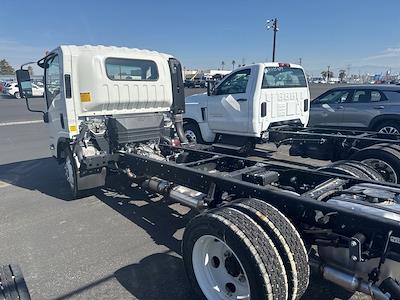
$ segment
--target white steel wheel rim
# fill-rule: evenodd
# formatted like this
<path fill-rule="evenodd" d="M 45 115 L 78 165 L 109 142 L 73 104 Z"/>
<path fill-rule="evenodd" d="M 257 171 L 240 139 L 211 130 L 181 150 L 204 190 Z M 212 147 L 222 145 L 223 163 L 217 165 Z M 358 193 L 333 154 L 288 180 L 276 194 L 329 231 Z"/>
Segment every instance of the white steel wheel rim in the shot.
<path fill-rule="evenodd" d="M 378 159 L 372 158 L 371 159 L 367 159 L 362 161 L 364 163 L 373 168 L 377 171 L 383 176 L 386 181 L 394 183 L 397 183 L 397 175 L 395 171 L 389 164 L 384 161 Z"/>
<path fill-rule="evenodd" d="M 73 190 L 75 185 L 74 178 L 74 170 L 72 165 L 72 161 L 71 161 L 69 156 L 67 156 L 65 162 L 64 168 L 65 172 L 65 174 L 67 181 L 69 184 L 72 190 Z"/>
<path fill-rule="evenodd" d="M 386 126 L 382 128 L 379 131 L 379 133 L 392 134 L 399 134 L 399 131 L 394 127 L 390 126 Z"/>
<path fill-rule="evenodd" d="M 222 300 L 241 299 L 250 299 L 250 288 L 247 275 L 240 261 L 237 256 L 227 244 L 221 240 L 211 235 L 204 235 L 197 240 L 194 245 L 192 255 L 192 263 L 197 282 L 203 293 L 207 299 L 218 299 Z"/>
<path fill-rule="evenodd" d="M 185 134 L 186 138 L 190 141 L 188 142 L 197 143 L 197 138 L 196 134 L 191 130 L 189 129 L 185 131 Z"/>

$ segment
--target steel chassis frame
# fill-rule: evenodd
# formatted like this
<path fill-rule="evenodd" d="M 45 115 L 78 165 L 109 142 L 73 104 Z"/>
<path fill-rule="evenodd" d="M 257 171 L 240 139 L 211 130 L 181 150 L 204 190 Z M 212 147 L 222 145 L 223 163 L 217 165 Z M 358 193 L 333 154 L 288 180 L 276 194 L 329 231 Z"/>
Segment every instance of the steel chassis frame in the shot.
<path fill-rule="evenodd" d="M 278 209 L 297 224 L 304 224 L 330 230 L 335 233 L 350 238 L 360 232 L 372 240 L 378 237 L 384 242 L 390 240 L 390 246 L 388 251 L 382 248 L 389 256 L 396 260 L 400 260 L 400 241 L 400 226 L 399 222 L 336 207 L 329 203 L 319 201 L 303 195 L 299 196 L 272 186 L 263 186 L 241 180 L 230 174 L 212 173 L 199 169 L 203 164 L 225 160 L 246 165 L 242 173 L 244 173 L 246 168 L 253 166 L 260 161 L 203 150 L 199 150 L 193 147 L 176 147 L 163 145 L 162 148 L 172 151 L 184 152 L 192 159 L 188 162 L 181 163 L 162 161 L 131 153 L 119 153 L 118 164 L 122 167 L 127 167 L 144 177 L 155 177 L 202 192 L 208 195 L 206 200 L 210 205 L 210 209 L 226 204 L 221 202 L 213 206 L 213 195 L 224 193 L 235 195 L 234 199 L 241 198 L 257 198 L 269 203 Z M 285 166 L 271 160 L 260 162 L 271 168 L 295 173 L 311 180 L 329 179 L 333 177 L 345 179 L 354 184 L 364 182 L 377 183 L 372 181 L 358 179 L 348 176 L 313 170 L 296 166 Z M 326 218 L 324 223 L 317 218 L 317 213 L 322 213 Z M 388 183 L 378 183 L 382 185 L 393 187 L 398 187 Z"/>

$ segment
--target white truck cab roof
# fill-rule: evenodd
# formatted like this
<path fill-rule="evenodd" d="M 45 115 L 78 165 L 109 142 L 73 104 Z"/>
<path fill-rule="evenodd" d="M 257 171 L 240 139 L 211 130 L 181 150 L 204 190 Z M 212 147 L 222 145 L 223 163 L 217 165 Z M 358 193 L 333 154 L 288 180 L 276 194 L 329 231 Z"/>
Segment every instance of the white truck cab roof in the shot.
<path fill-rule="evenodd" d="M 172 90 L 168 60 L 173 56 L 153 51 L 122 47 L 62 45 L 52 51 L 47 57 L 45 75 L 48 88 L 45 96 L 49 107 L 56 97 L 53 92 L 62 91 L 61 95 L 65 95 L 66 101 L 72 101 L 76 117 L 89 116 L 155 112 L 169 111 L 172 101 Z M 63 89 L 70 88 L 70 94 Z M 44 65 L 44 60 L 40 60 L 39 64 Z M 65 81 L 64 85 L 58 83 Z M 54 91 L 52 91 L 52 85 L 54 85 Z"/>

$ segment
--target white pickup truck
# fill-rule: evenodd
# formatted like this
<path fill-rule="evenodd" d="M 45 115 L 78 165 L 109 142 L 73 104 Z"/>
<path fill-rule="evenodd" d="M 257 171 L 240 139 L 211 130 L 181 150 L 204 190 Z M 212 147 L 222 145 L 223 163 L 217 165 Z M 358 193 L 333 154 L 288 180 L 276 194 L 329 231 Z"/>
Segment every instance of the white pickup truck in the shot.
<path fill-rule="evenodd" d="M 193 95 L 186 98 L 186 111 L 184 115 L 184 127 L 188 141 L 201 143 L 205 142 L 237 150 L 241 149 L 245 145 L 254 144 L 266 137 L 269 127 L 286 123 L 300 123 L 306 127 L 309 119 L 310 94 L 303 68 L 299 65 L 283 63 L 260 63 L 238 68 L 226 77 L 213 88 L 209 87 L 207 93 Z"/>

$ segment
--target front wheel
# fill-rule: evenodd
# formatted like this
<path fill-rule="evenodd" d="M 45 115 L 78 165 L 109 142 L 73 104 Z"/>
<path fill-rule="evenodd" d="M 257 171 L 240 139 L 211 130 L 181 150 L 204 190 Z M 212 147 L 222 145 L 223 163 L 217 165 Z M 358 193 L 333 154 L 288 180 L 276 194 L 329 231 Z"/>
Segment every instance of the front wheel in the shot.
<path fill-rule="evenodd" d="M 21 97 L 19 92 L 16 92 L 14 95 L 14 96 L 16 99 L 20 99 Z"/>
<path fill-rule="evenodd" d="M 64 165 L 65 176 L 70 193 L 70 197 L 73 199 L 77 199 L 81 197 L 82 197 L 82 193 L 83 192 L 78 189 L 78 179 L 79 173 L 77 165 L 74 157 L 73 156 L 72 151 L 67 147 L 64 151 L 65 156 Z"/>
<path fill-rule="evenodd" d="M 190 143 L 194 143 L 194 144 L 198 143 L 201 144 L 204 142 L 202 137 L 201 132 L 198 125 L 192 122 L 188 122 L 183 125 L 185 135 L 189 142 Z"/>
<path fill-rule="evenodd" d="M 288 282 L 285 267 L 277 249 L 272 241 L 263 229 L 250 217 L 236 208 L 226 207 L 199 215 L 193 219 L 186 228 L 183 239 L 183 256 L 186 272 L 195 293 L 202 299 L 224 300 L 229 299 L 250 299 L 254 300 L 265 299 L 288 299 Z"/>

